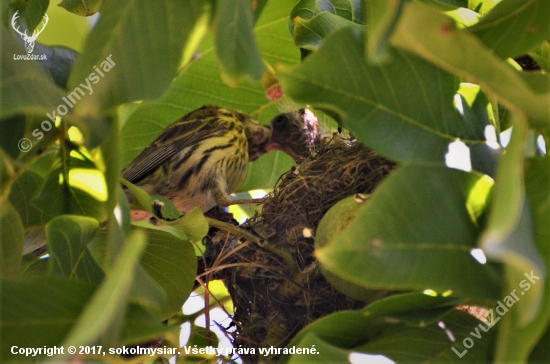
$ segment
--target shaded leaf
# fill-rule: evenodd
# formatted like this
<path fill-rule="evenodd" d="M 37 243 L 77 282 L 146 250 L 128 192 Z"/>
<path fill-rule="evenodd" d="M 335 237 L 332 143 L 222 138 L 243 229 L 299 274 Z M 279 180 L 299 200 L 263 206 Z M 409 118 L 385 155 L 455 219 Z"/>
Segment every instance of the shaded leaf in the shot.
<path fill-rule="evenodd" d="M 135 271 L 139 261 L 139 258 L 146 244 L 146 238 L 144 233 L 137 232 L 130 236 L 114 263 L 112 271 L 110 273 L 87 303 L 70 332 L 63 342 L 65 346 L 75 345 L 74 346 L 93 344 L 107 329 L 117 332 L 119 328 L 113 327 L 112 322 L 115 316 L 125 312 L 129 290 L 134 277 Z"/>
<path fill-rule="evenodd" d="M 188 241 L 183 241 L 168 233 L 159 231 L 137 229 L 142 232 L 146 232 L 148 242 L 143 255 L 140 260 L 141 265 L 158 284 L 163 288 L 166 295 L 166 302 L 159 314 L 162 319 L 166 319 L 179 310 L 187 299 L 192 290 L 197 272 L 197 262 L 193 247 Z"/>
<path fill-rule="evenodd" d="M 112 0 L 105 0 L 102 6 L 102 15 L 88 36 L 81 56 L 76 63 L 69 82 L 69 89 L 73 89 L 81 83 L 93 83 L 93 93 L 84 98 L 76 105 L 75 112 L 80 115 L 96 115 L 100 110 L 131 101 L 158 97 L 166 88 L 174 76 L 182 56 L 182 51 L 189 35 L 197 20 L 204 11 L 205 5 L 202 1 L 170 1 L 155 3 L 143 0 L 122 3 Z"/>
<path fill-rule="evenodd" d="M 377 1 L 368 0 L 367 5 L 368 29 L 366 47 L 366 53 L 370 61 L 379 62 L 385 60 L 389 55 L 389 40 L 394 30 L 403 7 L 404 1 L 400 0 L 391 2 Z"/>
<path fill-rule="evenodd" d="M 79 53 L 70 48 L 62 46 L 47 46 L 37 42 L 35 46 L 34 52 L 38 54 L 46 54 L 47 58 L 46 60 L 39 60 L 38 63 L 44 72 L 49 75 L 56 85 L 61 88 L 66 89 L 67 85 L 74 63 L 79 55 Z"/>
<path fill-rule="evenodd" d="M 25 131 L 26 121 L 27 119 L 25 115 L 21 114 L 16 114 L 10 117 L 0 119 L 0 146 L 11 158 L 16 159 L 21 152 L 28 152 L 32 146 L 32 141 L 23 139 Z"/>
<path fill-rule="evenodd" d="M 227 79 L 233 85 L 237 84 L 240 78 L 247 76 L 256 81 L 260 80 L 265 67 L 254 38 L 253 31 L 253 25 L 252 2 L 249 0 L 218 0 L 216 4 L 215 27 L 215 36 L 216 52 L 220 60 L 222 68 Z"/>
<path fill-rule="evenodd" d="M 1 362 L 10 362 L 14 360 L 28 362 L 29 358 L 22 355 L 11 355 L 11 346 L 26 347 L 41 346 L 52 347 L 60 344 L 63 338 L 75 323 L 79 314 L 87 301 L 93 294 L 95 286 L 86 282 L 79 282 L 62 277 L 52 276 L 18 280 L 0 280 L 2 292 L 0 296 L 0 337 L 2 342 L 0 356 Z"/>
<path fill-rule="evenodd" d="M 102 4 L 102 0 L 63 0 L 57 5 L 63 8 L 70 12 L 80 16 L 90 16 L 98 12 Z"/>
<path fill-rule="evenodd" d="M 40 187 L 44 181 L 42 177 L 33 171 L 29 170 L 20 175 L 18 179 L 14 182 L 10 191 L 9 200 L 21 218 L 21 219 L 25 228 L 36 226 L 42 224 L 44 221 L 42 217 L 42 212 L 32 204 L 32 200 L 36 192 Z"/>
<path fill-rule="evenodd" d="M 382 354 L 398 363 L 416 358 L 427 361 L 434 357 L 442 357 L 458 363 L 459 359 L 451 350 L 454 344 L 446 330 L 450 332 L 456 342 L 461 342 L 480 321 L 467 314 L 453 309 L 454 298 L 441 296 L 433 297 L 418 293 L 412 293 L 388 297 L 372 304 L 359 311 L 341 311 L 319 319 L 300 331 L 287 347 L 297 346 L 311 349 L 313 344 L 319 355 L 307 355 L 308 363 L 325 362 L 328 356 L 332 359 L 328 362 L 351 361 L 350 355 L 364 354 Z M 468 354 L 465 358 L 481 360 L 485 357 L 490 338 Z M 298 363 L 297 359 L 306 357 L 296 356 L 283 356 L 281 363 Z M 357 356 L 367 362 L 375 362 L 380 356 Z M 422 318 L 430 318 L 425 322 Z"/>
<path fill-rule="evenodd" d="M 48 251 L 51 256 L 49 260 L 52 268 L 52 273 L 62 275 L 69 278 L 95 283 L 99 283 L 104 276 L 103 272 L 91 255 L 87 248 L 87 245 L 95 234 L 99 226 L 97 220 L 91 218 L 78 216 L 60 216 L 51 220 L 46 226 L 46 234 L 48 242 Z"/>
<path fill-rule="evenodd" d="M 18 213 L 9 202 L 3 202 L 0 207 L 0 277 L 5 278 L 16 278 L 19 274 L 22 260 L 24 241 L 24 232 L 22 223 Z"/>

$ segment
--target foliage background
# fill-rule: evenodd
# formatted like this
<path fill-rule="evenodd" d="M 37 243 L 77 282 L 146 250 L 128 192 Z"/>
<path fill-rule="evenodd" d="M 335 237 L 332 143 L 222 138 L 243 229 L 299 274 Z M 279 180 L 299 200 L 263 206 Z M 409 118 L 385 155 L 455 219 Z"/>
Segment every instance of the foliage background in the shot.
<path fill-rule="evenodd" d="M 385 355 L 395 361 L 548 361 L 549 324 L 549 159 L 542 145 L 548 145 L 550 114 L 549 2 L 542 0 L 435 0 L 399 1 L 320 0 L 114 1 L 63 1 L 59 7 L 47 0 L 2 1 L 2 42 L 0 132 L 0 200 L 1 362 L 27 359 L 9 354 L 11 346 L 100 345 L 112 347 L 149 340 L 165 335 L 171 345 L 178 346 L 179 325 L 196 317 L 181 314 L 180 307 L 190 295 L 196 272 L 196 253 L 192 242 L 200 242 L 208 227 L 200 212 L 194 210 L 175 225 L 158 230 L 131 224 L 119 182 L 120 172 L 166 125 L 206 103 L 243 110 L 265 124 L 280 112 L 309 105 L 325 120 L 339 122 L 370 147 L 402 166 L 379 187 L 354 221 L 317 254 L 319 261 L 337 276 L 364 287 L 416 291 L 375 302 L 359 312 L 339 312 L 315 322 L 296 335 L 291 345 L 314 346 L 323 354 L 307 359 L 313 361 L 345 361 L 352 352 Z M 531 273 L 539 277 L 490 331 L 477 340 L 471 333 L 480 322 L 453 309 L 459 303 L 495 308 Z M 33 134 L 52 111 L 110 54 L 117 65 L 39 141 Z M 293 163 L 284 155 L 270 152 L 252 165 L 241 191 L 269 188 Z M 46 62 L 15 61 L 12 54 L 24 54 L 20 38 L 9 25 L 16 9 L 29 30 L 38 26 L 46 9 L 51 18 L 33 53 L 49 55 Z M 450 144 L 468 150 L 470 166 L 449 163 Z M 543 69 L 526 73 L 511 59 L 528 53 Z M 28 253 L 46 240 L 50 257 L 42 260 Z M 34 144 L 29 152 L 21 152 L 17 143 L 25 136 Z M 488 263 L 482 265 L 472 257 L 472 249 L 482 249 Z M 204 332 L 194 325 L 189 343 L 198 343 Z M 284 98 L 269 100 L 275 88 L 282 87 Z M 287 356 L 282 360 L 301 363 L 302 356 Z M 475 340 L 472 350 L 464 346 L 466 336 Z M 502 134 L 511 136 L 507 145 L 496 138 Z M 467 352 L 461 360 L 451 349 Z M 98 12 L 91 22 L 81 16 Z M 107 228 L 99 226 L 108 217 Z M 167 327 L 160 322 L 171 317 Z"/>

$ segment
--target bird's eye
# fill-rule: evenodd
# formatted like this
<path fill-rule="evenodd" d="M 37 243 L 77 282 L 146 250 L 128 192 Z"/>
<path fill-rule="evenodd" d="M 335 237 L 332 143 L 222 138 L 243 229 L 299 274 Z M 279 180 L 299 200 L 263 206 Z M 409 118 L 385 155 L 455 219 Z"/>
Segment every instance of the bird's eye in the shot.
<path fill-rule="evenodd" d="M 287 120 L 286 116 L 282 115 L 278 115 L 272 122 L 272 126 L 275 128 L 280 130 L 281 129 L 286 125 L 287 121 Z"/>

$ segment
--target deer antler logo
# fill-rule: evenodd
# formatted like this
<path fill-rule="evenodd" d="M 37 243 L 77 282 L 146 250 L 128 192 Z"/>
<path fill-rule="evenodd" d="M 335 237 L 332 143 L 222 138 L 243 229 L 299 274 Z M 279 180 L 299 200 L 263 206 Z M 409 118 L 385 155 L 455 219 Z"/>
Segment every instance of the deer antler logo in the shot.
<path fill-rule="evenodd" d="M 19 31 L 19 26 L 16 26 L 16 21 L 18 17 L 18 10 L 13 15 L 11 24 L 13 28 L 17 33 L 21 35 L 25 43 L 25 47 L 28 54 L 32 53 L 36 40 L 39 34 L 43 31 L 47 24 L 49 19 L 47 15 L 48 14 L 44 14 L 44 18 L 45 20 L 40 30 L 34 29 L 32 36 L 27 35 L 27 29 L 23 32 Z"/>

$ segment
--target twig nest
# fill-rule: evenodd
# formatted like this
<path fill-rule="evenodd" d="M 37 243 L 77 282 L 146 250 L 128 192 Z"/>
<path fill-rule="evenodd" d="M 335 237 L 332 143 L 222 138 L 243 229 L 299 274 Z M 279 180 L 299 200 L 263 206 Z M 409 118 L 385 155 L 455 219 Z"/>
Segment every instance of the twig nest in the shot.
<path fill-rule="evenodd" d="M 345 139 L 339 133 L 321 141 L 319 148 L 301 160 L 297 167 L 282 176 L 265 202 L 261 213 L 256 215 L 242 226 L 269 242 L 273 246 L 292 256 L 296 266 L 291 268 L 274 248 L 269 250 L 250 244 L 232 254 L 234 262 L 242 263 L 221 272 L 231 294 L 235 307 L 234 321 L 238 327 L 234 344 L 249 347 L 284 347 L 301 328 L 313 321 L 332 312 L 363 307 L 368 297 L 347 293 L 350 297 L 334 289 L 321 273 L 314 255 L 315 237 L 319 222 L 331 207 L 346 197 L 371 193 L 376 186 L 396 165 L 355 140 Z M 245 362 L 257 362 L 257 355 L 242 357 Z"/>

